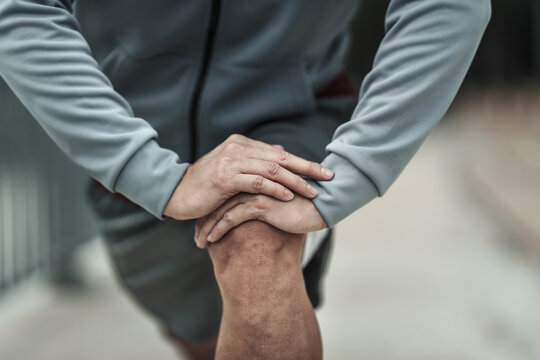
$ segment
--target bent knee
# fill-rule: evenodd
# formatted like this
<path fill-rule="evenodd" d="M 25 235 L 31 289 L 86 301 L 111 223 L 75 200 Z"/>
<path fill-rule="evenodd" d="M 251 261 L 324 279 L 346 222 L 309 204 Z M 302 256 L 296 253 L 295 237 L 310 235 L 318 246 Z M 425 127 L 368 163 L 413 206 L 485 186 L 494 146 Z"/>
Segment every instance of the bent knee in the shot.
<path fill-rule="evenodd" d="M 301 261 L 305 239 L 305 235 L 291 234 L 280 230 L 266 223 L 259 221 L 249 221 L 233 229 L 224 237 L 220 241 L 209 246 L 209 251 L 218 281 L 227 274 L 236 279 L 241 278 L 248 282 L 252 278 L 256 279 L 265 276 L 275 275 L 288 272 L 296 269 L 301 271 Z"/>

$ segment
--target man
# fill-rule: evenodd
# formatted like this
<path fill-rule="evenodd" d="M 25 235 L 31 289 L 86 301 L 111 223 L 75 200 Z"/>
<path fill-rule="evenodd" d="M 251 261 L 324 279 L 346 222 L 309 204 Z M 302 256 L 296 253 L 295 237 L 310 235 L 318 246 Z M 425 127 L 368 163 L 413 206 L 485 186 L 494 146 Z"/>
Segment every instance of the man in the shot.
<path fill-rule="evenodd" d="M 78 0 L 74 17 L 70 0 L 0 0 L 0 74 L 62 150 L 104 186 L 92 183 L 89 195 L 102 222 L 103 232 L 122 282 L 137 301 L 161 321 L 171 338 L 196 358 L 241 359 L 321 359 L 321 343 L 313 308 L 319 302 L 318 284 L 328 252 L 330 235 L 325 230 L 388 189 L 430 131 L 443 116 L 454 97 L 471 62 L 490 15 L 490 0 L 391 0 L 386 17 L 386 34 L 358 97 L 342 72 L 348 37 L 347 28 L 357 6 L 357 0 L 262 1 Z"/>

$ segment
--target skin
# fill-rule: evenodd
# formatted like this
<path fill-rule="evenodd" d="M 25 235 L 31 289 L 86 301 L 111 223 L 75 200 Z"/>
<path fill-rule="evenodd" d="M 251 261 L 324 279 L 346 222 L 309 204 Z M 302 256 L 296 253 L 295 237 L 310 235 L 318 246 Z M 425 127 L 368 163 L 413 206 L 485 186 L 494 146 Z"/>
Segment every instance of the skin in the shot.
<path fill-rule="evenodd" d="M 311 200 L 298 195 L 292 200 L 287 202 L 279 201 L 264 195 L 239 194 L 229 200 L 209 215 L 197 221 L 195 239 L 196 245 L 204 249 L 210 243 L 215 243 L 231 230 L 245 222 L 252 220 L 261 220 L 283 231 L 294 234 L 302 234 L 323 229 L 328 227 Z"/>
<path fill-rule="evenodd" d="M 214 266 L 214 272 L 223 298 L 223 313 L 215 355 L 215 360 L 231 360 L 246 359 L 317 360 L 322 358 L 322 349 L 320 333 L 314 311 L 307 295 L 302 273 L 301 262 L 305 239 L 305 235 L 287 233 L 260 221 L 248 221 L 233 229 L 220 242 L 209 245 L 208 250 Z"/>
<path fill-rule="evenodd" d="M 320 335 L 315 315 L 307 296 L 301 269 L 301 260 L 305 238 L 303 233 L 327 226 L 309 199 L 317 196 L 317 191 L 308 184 L 302 176 L 306 176 L 318 180 L 331 180 L 333 172 L 316 163 L 305 160 L 288 153 L 280 145 L 270 145 L 239 135 L 233 135 L 224 142 L 190 166 L 172 195 L 164 211 L 164 215 L 180 220 L 199 219 L 197 229 L 206 220 L 220 220 L 223 216 L 227 221 L 232 205 L 244 211 L 232 227 L 220 225 L 213 236 L 224 239 L 218 244 L 212 244 L 209 251 L 223 300 L 224 310 L 217 345 L 215 338 L 196 343 L 174 338 L 170 340 L 195 360 L 212 359 L 234 359 L 244 358 L 257 359 L 319 359 L 322 353 Z M 304 215 L 284 221 L 276 205 L 290 203 L 289 211 Z M 305 216 L 317 219 L 312 224 L 301 220 Z M 260 217 L 254 218 L 244 215 L 256 210 Z M 273 222 L 289 230 L 283 231 L 269 224 Z M 244 197 L 248 193 L 259 197 Z M 200 247 L 209 246 L 205 240 Z M 295 227 L 294 221 L 304 224 Z"/>
<path fill-rule="evenodd" d="M 301 262 L 305 239 L 304 229 L 321 228 L 326 225 L 309 199 L 297 196 L 292 201 L 284 202 L 262 195 L 241 194 L 232 198 L 219 209 L 223 214 L 242 203 L 249 210 L 259 206 L 252 214 L 265 213 L 260 218 L 265 220 L 243 220 L 229 230 L 223 230 L 225 234 L 219 242 L 209 243 L 208 248 L 223 301 L 223 313 L 217 344 L 214 338 L 200 343 L 188 343 L 176 338 L 175 343 L 184 351 L 188 352 L 195 360 L 215 359 L 219 360 L 250 359 L 316 360 L 322 358 L 321 338 L 315 313 L 307 295 L 302 273 Z M 275 222 L 299 233 L 283 231 L 265 222 L 266 220 Z M 305 220 L 318 218 L 315 222 Z M 201 218 L 197 225 L 204 224 Z M 207 217 L 216 221 L 218 217 Z M 301 212 L 308 209 L 311 213 Z"/>
<path fill-rule="evenodd" d="M 226 201 L 235 195 L 241 192 L 266 195 L 282 201 L 291 201 L 294 197 L 293 191 L 310 199 L 317 195 L 317 191 L 306 182 L 302 175 L 319 180 L 330 180 L 333 176 L 332 171 L 324 168 L 319 164 L 302 159 L 287 152 L 280 146 L 270 145 L 250 139 L 241 135 L 233 135 L 224 142 L 189 167 L 181 181 L 173 193 L 164 211 L 164 215 L 180 220 L 197 219 L 205 216 L 216 210 Z"/>

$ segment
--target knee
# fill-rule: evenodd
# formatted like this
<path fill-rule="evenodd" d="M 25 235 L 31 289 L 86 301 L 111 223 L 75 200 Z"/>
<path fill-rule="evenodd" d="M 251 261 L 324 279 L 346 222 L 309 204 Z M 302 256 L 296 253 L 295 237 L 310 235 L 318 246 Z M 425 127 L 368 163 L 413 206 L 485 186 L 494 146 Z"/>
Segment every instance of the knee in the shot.
<path fill-rule="evenodd" d="M 289 267 L 300 266 L 303 247 L 303 241 L 304 235 L 286 233 L 266 223 L 259 221 L 249 221 L 233 229 L 223 238 L 218 242 L 210 245 L 209 250 L 217 277 L 231 271 L 238 271 L 259 272 L 272 269 L 276 267 Z"/>
<path fill-rule="evenodd" d="M 275 291 L 286 290 L 292 283 L 301 278 L 301 261 L 305 237 L 304 235 L 286 233 L 272 226 L 260 221 L 249 221 L 237 227 L 231 231 L 220 241 L 209 246 L 209 251 L 214 267 L 215 274 L 223 295 L 232 294 L 243 299 L 253 299 L 264 293 L 270 288 Z"/>

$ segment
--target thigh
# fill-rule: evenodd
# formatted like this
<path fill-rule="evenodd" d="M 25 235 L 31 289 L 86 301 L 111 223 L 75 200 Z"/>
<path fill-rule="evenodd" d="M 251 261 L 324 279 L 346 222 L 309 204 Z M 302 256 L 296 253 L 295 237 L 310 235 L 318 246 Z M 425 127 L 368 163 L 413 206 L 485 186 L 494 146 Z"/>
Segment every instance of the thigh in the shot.
<path fill-rule="evenodd" d="M 193 240 L 194 228 L 194 221 L 159 220 L 126 199 L 110 193 L 99 185 L 94 184 L 89 186 L 89 197 L 102 229 L 102 234 L 118 278 L 121 284 L 138 304 L 161 323 L 164 328 L 178 338 L 190 341 L 198 341 L 207 339 L 217 334 L 221 315 L 221 299 L 213 271 L 212 264 L 207 252 L 196 247 Z"/>

